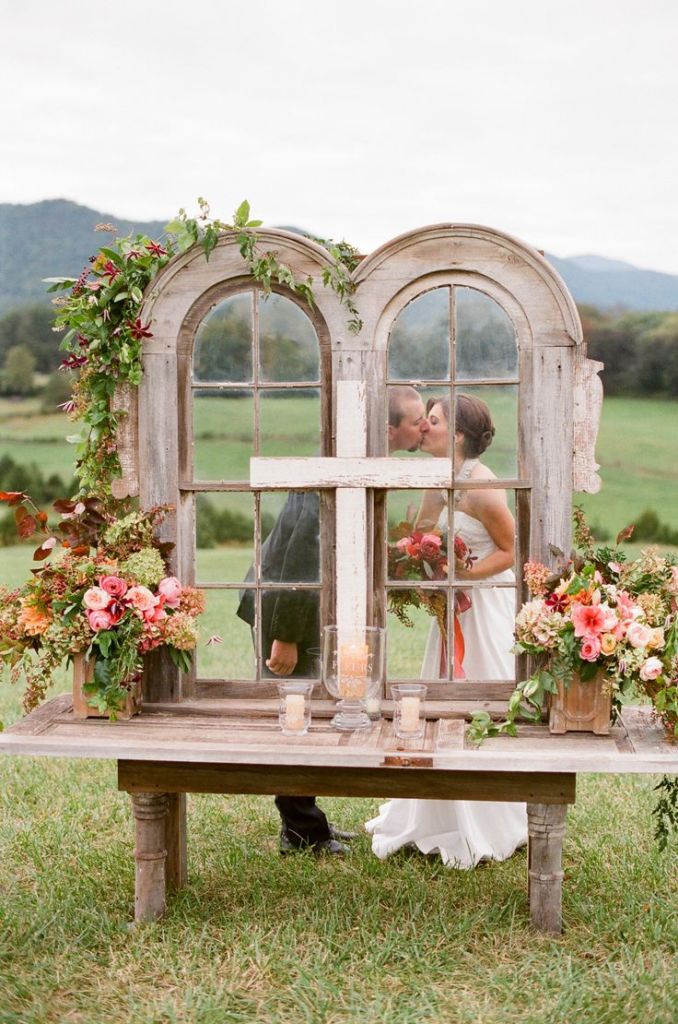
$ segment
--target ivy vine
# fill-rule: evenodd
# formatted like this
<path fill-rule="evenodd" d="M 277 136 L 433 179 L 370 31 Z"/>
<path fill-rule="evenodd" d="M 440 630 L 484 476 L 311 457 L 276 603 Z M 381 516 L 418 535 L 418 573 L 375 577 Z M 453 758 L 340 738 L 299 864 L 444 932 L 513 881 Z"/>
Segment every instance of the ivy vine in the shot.
<path fill-rule="evenodd" d="M 209 203 L 200 197 L 198 217 L 189 217 L 183 208 L 167 226 L 160 242 L 141 234 L 117 238 L 91 258 L 78 278 L 48 278 L 49 291 L 70 291 L 69 296 L 56 297 L 55 331 L 66 332 L 60 346 L 65 355 L 60 368 L 78 372 L 71 402 L 66 403 L 66 410 L 82 427 L 66 439 L 76 447 L 76 468 L 81 496 L 95 495 L 106 503 L 112 503 L 110 481 L 121 473 L 115 435 L 122 413 L 111 408 L 116 387 L 123 383 L 137 388 L 142 378 L 142 351 L 144 339 L 152 337 L 152 324 L 141 322 L 141 308 L 145 290 L 174 255 L 200 244 L 208 261 L 222 234 L 232 235 L 252 277 L 267 294 L 275 284 L 288 288 L 313 308 L 315 280 L 310 275 L 299 280 L 274 250 L 263 250 L 257 229 L 263 222 L 251 217 L 250 204 L 245 200 L 237 207 L 230 224 L 211 216 Z M 312 238 L 327 250 L 331 262 L 322 269 L 322 286 L 331 288 L 347 310 L 349 331 L 357 334 L 363 326 L 353 299 L 355 287 L 350 274 L 360 262 L 357 250 L 346 242 Z M 116 233 L 112 225 L 99 225 L 96 230 Z"/>

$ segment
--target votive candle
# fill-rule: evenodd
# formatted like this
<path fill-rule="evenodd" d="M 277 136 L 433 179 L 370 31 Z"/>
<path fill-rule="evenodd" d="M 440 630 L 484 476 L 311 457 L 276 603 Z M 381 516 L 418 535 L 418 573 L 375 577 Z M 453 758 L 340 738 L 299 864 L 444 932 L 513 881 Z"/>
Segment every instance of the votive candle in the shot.
<path fill-rule="evenodd" d="M 303 732 L 305 728 L 305 697 L 303 693 L 290 693 L 285 696 L 285 727 L 290 731 L 296 731 Z"/>
<path fill-rule="evenodd" d="M 415 733 L 419 731 L 420 727 L 420 715 L 421 701 L 418 696 L 403 696 L 400 702 L 401 706 L 400 711 L 400 728 L 402 732 Z"/>

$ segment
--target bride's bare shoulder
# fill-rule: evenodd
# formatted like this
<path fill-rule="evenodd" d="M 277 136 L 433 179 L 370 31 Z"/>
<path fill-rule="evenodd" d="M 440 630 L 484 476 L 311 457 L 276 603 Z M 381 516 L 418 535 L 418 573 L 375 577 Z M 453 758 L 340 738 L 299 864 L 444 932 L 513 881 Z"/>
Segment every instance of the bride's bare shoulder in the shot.
<path fill-rule="evenodd" d="M 479 462 L 474 466 L 470 476 L 471 479 L 478 480 L 492 480 L 496 479 L 495 473 L 485 465 Z"/>

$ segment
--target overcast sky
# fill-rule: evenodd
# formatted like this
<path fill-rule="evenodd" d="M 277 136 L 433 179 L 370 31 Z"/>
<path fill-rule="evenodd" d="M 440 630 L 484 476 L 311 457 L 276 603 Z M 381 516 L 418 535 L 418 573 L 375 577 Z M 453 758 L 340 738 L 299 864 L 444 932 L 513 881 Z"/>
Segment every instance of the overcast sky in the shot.
<path fill-rule="evenodd" d="M 405 230 L 440 221 L 475 222 L 499 228 L 560 256 L 591 252 L 678 274 L 677 154 L 678 4 L 673 0 L 502 0 L 335 0 L 117 0 L 110 2 L 4 0 L 0 47 L 0 201 L 23 203 L 62 196 L 122 218 L 168 218 L 203 194 L 223 220 L 244 196 L 267 223 L 299 225 L 326 236 L 345 237 L 366 252 Z"/>

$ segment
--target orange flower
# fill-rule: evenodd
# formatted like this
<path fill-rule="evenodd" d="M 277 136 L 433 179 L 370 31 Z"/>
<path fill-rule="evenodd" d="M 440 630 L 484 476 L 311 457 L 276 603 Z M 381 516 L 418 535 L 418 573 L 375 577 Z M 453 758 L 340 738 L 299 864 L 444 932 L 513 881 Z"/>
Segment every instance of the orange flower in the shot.
<path fill-rule="evenodd" d="M 52 616 L 48 609 L 31 603 L 31 599 L 22 599 L 21 604 L 22 609 L 19 618 L 19 624 L 25 633 L 31 635 L 41 635 L 47 630 L 52 621 Z"/>
<path fill-rule="evenodd" d="M 571 601 L 584 605 L 592 605 L 593 590 L 586 590 L 582 589 L 578 593 L 571 595 Z"/>

